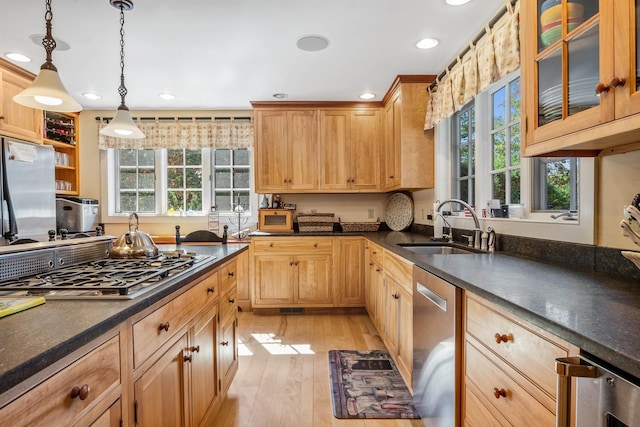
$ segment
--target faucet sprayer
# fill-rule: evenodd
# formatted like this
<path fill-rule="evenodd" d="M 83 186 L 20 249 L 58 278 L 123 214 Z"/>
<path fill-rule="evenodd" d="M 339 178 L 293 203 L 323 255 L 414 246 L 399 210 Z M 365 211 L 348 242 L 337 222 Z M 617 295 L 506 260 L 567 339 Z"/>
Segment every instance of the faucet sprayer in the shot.
<path fill-rule="evenodd" d="M 458 199 L 447 199 L 439 204 L 437 208 L 437 214 L 440 214 L 441 207 L 448 203 L 457 203 L 465 207 L 471 214 L 473 218 L 475 227 L 473 231 L 475 235 L 474 238 L 474 249 L 480 249 L 482 228 L 480 226 L 479 220 L 475 211 L 468 203 L 462 200 Z"/>

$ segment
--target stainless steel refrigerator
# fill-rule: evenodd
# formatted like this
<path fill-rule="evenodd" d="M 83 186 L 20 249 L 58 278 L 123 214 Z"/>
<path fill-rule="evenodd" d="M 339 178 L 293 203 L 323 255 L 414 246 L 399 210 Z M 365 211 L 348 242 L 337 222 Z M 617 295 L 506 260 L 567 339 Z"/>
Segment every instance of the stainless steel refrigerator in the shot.
<path fill-rule="evenodd" d="M 0 244 L 4 245 L 34 241 L 48 241 L 48 230 L 55 230 L 56 224 L 56 209 L 54 149 L 50 146 L 30 143 L 2 136 L 1 144 L 0 183 L 2 238 Z"/>

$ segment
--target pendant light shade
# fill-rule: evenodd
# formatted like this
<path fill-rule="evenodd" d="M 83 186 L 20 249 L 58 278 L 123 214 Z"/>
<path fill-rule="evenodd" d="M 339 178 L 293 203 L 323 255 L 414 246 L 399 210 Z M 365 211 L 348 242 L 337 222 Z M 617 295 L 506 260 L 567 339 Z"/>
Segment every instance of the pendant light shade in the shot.
<path fill-rule="evenodd" d="M 28 107 L 58 112 L 77 112 L 82 110 L 82 106 L 69 95 L 62 82 L 52 61 L 52 51 L 56 48 L 56 43 L 51 33 L 52 25 L 52 21 L 51 0 L 46 0 L 46 7 L 45 19 L 46 27 L 46 34 L 42 40 L 43 46 L 46 52 L 46 62 L 42 65 L 39 73 L 31 85 L 27 88 L 13 97 L 13 100 L 17 103 Z"/>
<path fill-rule="evenodd" d="M 128 139 L 140 139 L 146 137 L 135 124 L 132 118 L 128 108 L 125 103 L 125 99 L 127 92 L 124 77 L 124 10 L 129 10 L 133 8 L 133 0 L 109 0 L 111 5 L 120 9 L 120 66 L 121 70 L 120 81 L 118 92 L 121 98 L 121 103 L 117 110 L 115 117 L 111 120 L 107 126 L 100 130 L 100 134 L 113 137 Z"/>

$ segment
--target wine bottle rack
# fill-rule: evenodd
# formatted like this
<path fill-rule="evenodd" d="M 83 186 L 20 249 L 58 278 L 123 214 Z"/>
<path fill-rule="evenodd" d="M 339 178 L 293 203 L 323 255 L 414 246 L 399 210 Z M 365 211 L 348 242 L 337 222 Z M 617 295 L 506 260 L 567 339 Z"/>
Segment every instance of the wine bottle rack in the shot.
<path fill-rule="evenodd" d="M 76 145 L 76 128 L 75 117 L 54 112 L 44 111 L 44 138 L 50 140 L 72 145 Z"/>

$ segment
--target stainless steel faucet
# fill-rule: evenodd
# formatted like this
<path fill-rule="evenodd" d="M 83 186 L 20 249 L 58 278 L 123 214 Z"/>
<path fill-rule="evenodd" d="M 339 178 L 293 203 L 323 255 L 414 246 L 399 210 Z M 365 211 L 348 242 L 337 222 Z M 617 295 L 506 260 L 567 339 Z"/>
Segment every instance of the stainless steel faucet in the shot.
<path fill-rule="evenodd" d="M 462 200 L 458 199 L 448 199 L 440 203 L 440 204 L 437 208 L 437 213 L 441 215 L 440 212 L 442 206 L 448 203 L 457 203 L 463 206 L 468 209 L 471 214 L 473 218 L 475 227 L 473 231 L 475 235 L 474 238 L 474 249 L 480 249 L 481 236 L 482 230 L 480 226 L 479 220 L 475 211 L 468 203 Z"/>

